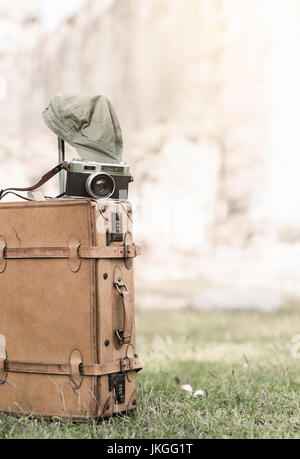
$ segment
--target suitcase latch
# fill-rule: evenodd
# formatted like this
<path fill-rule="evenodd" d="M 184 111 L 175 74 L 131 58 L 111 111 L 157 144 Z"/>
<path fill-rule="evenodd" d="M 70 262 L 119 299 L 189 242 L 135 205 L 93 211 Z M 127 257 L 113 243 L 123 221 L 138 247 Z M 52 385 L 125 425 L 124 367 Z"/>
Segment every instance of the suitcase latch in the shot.
<path fill-rule="evenodd" d="M 122 217 L 122 213 L 120 212 L 112 212 L 111 215 L 111 230 L 107 229 L 106 232 L 106 245 L 109 246 L 111 242 L 122 242 L 123 240 L 123 232 Z"/>
<path fill-rule="evenodd" d="M 109 392 L 114 391 L 115 393 L 115 404 L 121 404 L 125 402 L 125 373 L 119 373 L 115 374 L 110 374 L 109 377 Z"/>

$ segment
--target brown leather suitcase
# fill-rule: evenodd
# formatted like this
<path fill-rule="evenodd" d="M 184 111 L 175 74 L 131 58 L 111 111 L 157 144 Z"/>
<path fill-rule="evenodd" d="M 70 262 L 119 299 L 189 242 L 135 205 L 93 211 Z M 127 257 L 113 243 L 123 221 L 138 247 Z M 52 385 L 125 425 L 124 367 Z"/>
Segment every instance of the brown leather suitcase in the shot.
<path fill-rule="evenodd" d="M 83 420 L 110 416 L 118 412 L 126 412 L 136 409 L 136 373 L 141 367 L 135 347 L 133 273 L 133 259 L 141 250 L 132 242 L 132 215 L 130 203 L 87 199 L 66 200 L 62 199 L 37 202 L 0 203 L 0 411 L 8 413 L 27 414 Z"/>

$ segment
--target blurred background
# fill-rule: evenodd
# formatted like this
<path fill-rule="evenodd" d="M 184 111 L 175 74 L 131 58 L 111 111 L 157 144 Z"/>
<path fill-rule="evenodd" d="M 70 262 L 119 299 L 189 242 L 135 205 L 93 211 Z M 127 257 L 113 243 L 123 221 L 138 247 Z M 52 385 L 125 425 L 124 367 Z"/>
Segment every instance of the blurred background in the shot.
<path fill-rule="evenodd" d="M 300 108 L 300 0 L 0 0 L 0 187 L 30 185 L 57 163 L 57 138 L 44 124 L 41 114 L 51 98 L 58 93 L 68 91 L 104 94 L 110 99 L 119 117 L 124 136 L 124 159 L 131 164 L 135 181 L 130 190 L 135 212 L 135 241 L 143 246 L 143 254 L 136 262 L 136 301 L 140 308 L 180 308 L 188 306 L 203 310 L 216 309 L 256 309 L 273 312 L 291 298 L 300 297 L 300 150 L 299 130 Z M 47 194 L 58 194 L 57 180 L 45 187 Z M 73 152 L 70 146 L 67 157 L 72 158 Z"/>

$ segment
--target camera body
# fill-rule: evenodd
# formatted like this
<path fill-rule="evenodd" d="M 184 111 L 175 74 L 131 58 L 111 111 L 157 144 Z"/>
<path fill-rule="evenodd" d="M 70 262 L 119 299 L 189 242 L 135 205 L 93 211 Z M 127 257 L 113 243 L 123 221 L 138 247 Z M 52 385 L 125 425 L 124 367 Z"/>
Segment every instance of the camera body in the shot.
<path fill-rule="evenodd" d="M 91 197 L 97 199 L 101 199 L 127 200 L 128 196 L 128 189 L 129 183 L 133 181 L 133 177 L 130 174 L 130 166 L 126 163 L 99 163 L 77 159 L 73 159 L 68 166 L 67 173 L 65 194 L 70 197 Z"/>

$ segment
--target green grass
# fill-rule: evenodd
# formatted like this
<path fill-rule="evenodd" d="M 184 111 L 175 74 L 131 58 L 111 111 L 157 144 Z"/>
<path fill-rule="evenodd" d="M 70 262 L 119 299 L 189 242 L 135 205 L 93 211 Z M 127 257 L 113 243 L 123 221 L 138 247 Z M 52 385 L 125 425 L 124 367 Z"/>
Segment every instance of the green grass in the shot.
<path fill-rule="evenodd" d="M 104 422 L 85 424 L 74 424 L 66 422 L 47 422 L 43 420 L 34 420 L 24 417 L 16 419 L 11 417 L 0 416 L 0 438 L 189 438 L 300 438 L 300 360 L 292 359 L 293 335 L 300 333 L 300 308 L 295 306 L 270 314 L 255 312 L 198 312 L 190 310 L 137 312 L 137 347 L 145 369 L 138 374 L 138 408 L 135 417 L 116 417 Z M 203 389 L 204 397 L 196 398 L 180 390 L 180 384 L 190 384 L 194 390 Z"/>

